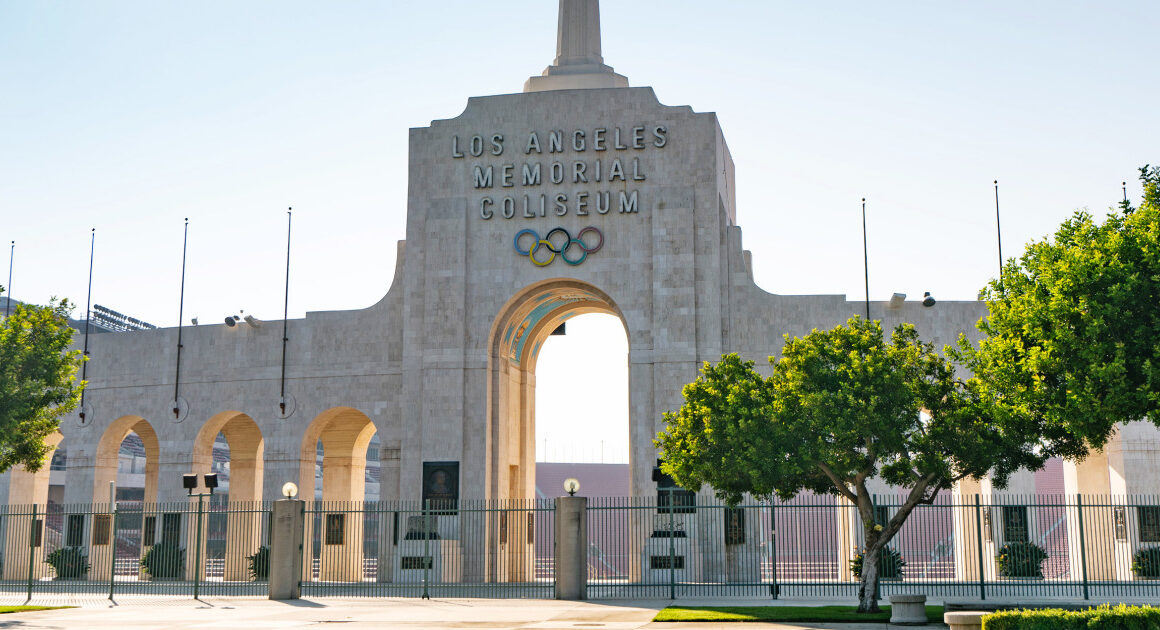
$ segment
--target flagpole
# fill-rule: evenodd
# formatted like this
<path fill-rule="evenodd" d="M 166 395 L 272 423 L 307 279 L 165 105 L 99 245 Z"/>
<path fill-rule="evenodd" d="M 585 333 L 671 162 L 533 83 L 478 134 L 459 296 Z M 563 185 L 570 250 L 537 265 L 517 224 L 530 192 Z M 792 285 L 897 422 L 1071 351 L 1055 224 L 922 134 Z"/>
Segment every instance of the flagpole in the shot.
<path fill-rule="evenodd" d="M 8 317 L 10 312 L 12 297 L 11 285 L 12 281 L 12 275 L 14 255 L 14 248 L 15 240 L 11 241 L 10 258 L 10 265 L 8 277 L 8 285 L 5 287 L 7 295 L 5 302 L 5 317 Z"/>
<path fill-rule="evenodd" d="M 995 197 L 996 217 L 998 251 L 999 265 L 999 279 L 1002 280 L 1003 274 L 1003 260 L 1001 244 L 1001 232 L 1000 215 L 999 194 L 998 181 L 994 180 Z"/>
<path fill-rule="evenodd" d="M 188 232 L 188 218 L 185 218 L 184 232 L 183 237 L 183 248 L 180 295 L 179 304 L 179 316 L 176 361 L 175 384 L 173 406 L 172 410 L 176 419 L 180 418 L 179 393 L 180 381 L 181 353 L 183 346 L 182 342 L 183 324 L 184 286 L 185 282 L 186 260 Z"/>
<path fill-rule="evenodd" d="M 87 360 L 89 356 L 89 343 L 91 312 L 91 299 L 94 255 L 95 251 L 95 228 L 92 228 L 91 234 L 90 253 L 90 262 L 86 306 L 86 318 L 85 323 L 83 356 L 86 360 L 82 364 L 82 382 L 86 380 L 87 374 Z M 79 417 L 82 424 L 84 423 L 86 418 L 85 407 L 85 389 L 82 389 L 81 394 Z"/>
<path fill-rule="evenodd" d="M 279 407 L 283 416 L 286 415 L 285 381 L 286 373 L 286 357 L 288 337 L 287 335 L 288 317 L 288 296 L 290 261 L 291 229 L 292 225 L 292 206 L 288 210 L 286 261 L 285 283 L 284 294 L 284 309 L 283 328 L 282 349 L 281 372 L 280 395 Z"/>
<path fill-rule="evenodd" d="M 866 217 L 866 199 L 862 197 L 862 220 L 864 247 L 864 262 L 865 284 L 865 304 L 866 320 L 870 321 L 869 287 L 868 282 L 868 253 L 867 240 Z"/>

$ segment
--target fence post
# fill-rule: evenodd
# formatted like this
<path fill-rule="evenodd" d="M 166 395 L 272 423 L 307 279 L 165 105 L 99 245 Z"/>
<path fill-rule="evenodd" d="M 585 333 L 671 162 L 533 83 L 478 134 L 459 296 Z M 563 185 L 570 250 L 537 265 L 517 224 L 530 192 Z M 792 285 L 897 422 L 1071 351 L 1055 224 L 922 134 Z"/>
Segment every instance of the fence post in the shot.
<path fill-rule="evenodd" d="M 1087 565 L 1085 536 L 1083 514 L 1082 495 L 1077 493 L 1076 498 L 1077 515 L 1080 543 L 1081 571 L 1082 577 L 1083 599 L 1089 600 L 1089 587 Z"/>
<path fill-rule="evenodd" d="M 117 504 L 114 501 L 111 505 L 110 557 L 109 596 L 109 600 L 114 600 L 114 589 L 116 562 L 116 538 L 118 514 Z"/>
<path fill-rule="evenodd" d="M 770 497 L 770 503 L 771 563 L 771 570 L 772 578 L 771 591 L 772 599 L 778 599 L 779 593 L 779 588 L 777 580 L 777 538 L 776 515 L 773 497 Z"/>
<path fill-rule="evenodd" d="M 981 601 L 986 599 L 985 590 L 984 550 L 981 519 L 981 512 L 980 497 L 977 493 L 975 496 L 975 512 L 977 545 L 978 563 L 980 597 Z"/>
<path fill-rule="evenodd" d="M 425 499 L 423 509 L 423 532 L 424 548 L 423 567 L 424 573 L 422 599 L 430 600 L 429 587 L 430 572 L 433 562 L 429 547 L 432 534 L 431 529 L 430 499 Z"/>
<path fill-rule="evenodd" d="M 566 600 L 587 600 L 587 501 L 586 497 L 569 496 L 555 498 L 554 534 L 555 562 L 555 598 Z"/>
<path fill-rule="evenodd" d="M 670 584 L 670 599 L 675 601 L 675 507 L 674 503 L 675 493 L 675 488 L 668 488 L 669 495 L 668 508 L 670 517 L 668 530 L 669 544 Z"/>
<path fill-rule="evenodd" d="M 27 587 L 27 600 L 31 602 L 33 591 L 33 582 L 36 536 L 38 532 L 37 523 L 37 505 L 32 504 L 31 519 L 29 525 L 29 538 L 28 543 L 29 547 L 28 560 Z"/>
<path fill-rule="evenodd" d="M 272 600 L 284 600 L 300 598 L 304 548 L 305 501 L 286 498 L 274 502 L 271 517 L 268 587 L 268 598 Z"/>

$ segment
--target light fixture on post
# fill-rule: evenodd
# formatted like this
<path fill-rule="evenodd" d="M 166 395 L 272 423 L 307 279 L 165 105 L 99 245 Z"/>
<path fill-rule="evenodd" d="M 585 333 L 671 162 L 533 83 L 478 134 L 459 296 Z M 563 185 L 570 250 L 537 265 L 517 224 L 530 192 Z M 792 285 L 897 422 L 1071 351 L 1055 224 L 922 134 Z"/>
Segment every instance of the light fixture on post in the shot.
<path fill-rule="evenodd" d="M 197 486 L 198 479 L 196 474 L 182 474 L 183 485 L 190 497 L 196 496 L 198 498 L 196 542 L 195 553 L 193 598 L 197 600 L 199 596 L 202 568 L 202 547 L 204 524 L 204 497 L 213 495 L 214 491 L 218 486 L 218 475 L 214 473 L 207 473 L 203 475 L 204 487 L 210 491 L 206 493 L 193 493 Z"/>
<path fill-rule="evenodd" d="M 296 484 L 292 482 L 287 482 L 282 486 L 281 491 L 283 495 L 287 500 L 294 499 L 298 492 L 298 488 Z"/>
<path fill-rule="evenodd" d="M 563 485 L 564 489 L 568 494 L 570 496 L 574 496 L 576 492 L 580 490 L 580 482 L 575 478 L 569 478 L 564 481 Z"/>
<path fill-rule="evenodd" d="M 936 304 L 936 300 L 932 297 L 930 292 L 928 291 L 924 293 L 922 304 L 926 308 L 932 307 Z"/>

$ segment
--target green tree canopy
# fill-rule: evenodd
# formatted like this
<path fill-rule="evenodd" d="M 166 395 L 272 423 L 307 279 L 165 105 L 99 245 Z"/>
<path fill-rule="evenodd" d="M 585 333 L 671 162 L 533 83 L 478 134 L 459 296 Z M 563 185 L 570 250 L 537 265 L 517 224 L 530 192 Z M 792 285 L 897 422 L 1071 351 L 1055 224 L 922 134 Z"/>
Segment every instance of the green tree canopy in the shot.
<path fill-rule="evenodd" d="M 981 381 L 988 394 L 1007 407 L 1011 414 L 1024 415 L 1039 425 L 1052 448 L 1061 455 L 1078 458 L 1106 443 L 1116 423 L 1149 419 L 1160 425 L 1160 167 L 1142 167 L 1143 201 L 1138 209 L 1124 203 L 1100 224 L 1088 212 L 1076 212 L 1051 238 L 1030 243 L 1021 257 L 1006 262 L 1001 279 L 993 281 L 982 292 L 990 313 L 978 326 L 987 336 L 976 346 L 961 338 L 957 353 Z"/>
<path fill-rule="evenodd" d="M 1015 416 L 1003 415 L 980 394 L 978 382 L 956 380 L 953 365 L 920 339 L 913 325 L 900 325 L 887 340 L 879 322 L 854 317 L 845 325 L 787 340 L 780 360 L 773 361 L 773 376 L 764 378 L 735 354 L 725 355 L 717 365 L 705 364 L 698 379 L 683 388 L 684 403 L 679 410 L 665 414 L 667 429 L 656 438 L 663 455 L 662 470 L 687 489 L 711 486 L 719 496 L 733 505 L 747 492 L 759 497 L 777 496 L 788 499 L 803 491 L 844 496 L 856 506 L 863 524 L 865 543 L 859 610 L 877 610 L 877 566 L 881 552 L 918 504 L 933 502 L 938 492 L 965 477 L 979 478 L 991 471 L 1000 486 L 1019 467 L 1041 468 L 1045 455 L 1037 449 L 1038 435 Z M 889 522 L 877 523 L 867 481 L 876 476 L 907 491 L 905 500 Z"/>
<path fill-rule="evenodd" d="M 55 301 L 44 307 L 21 304 L 15 306 L 8 317 L 0 316 L 0 471 L 5 471 L 15 465 L 22 465 L 33 472 L 42 466 L 50 449 L 44 440 L 58 428 L 60 416 L 76 408 L 84 384 L 75 382 L 75 375 L 81 359 L 79 351 L 69 349 L 73 331 L 69 326 L 67 317 L 70 310 L 67 300 Z"/>

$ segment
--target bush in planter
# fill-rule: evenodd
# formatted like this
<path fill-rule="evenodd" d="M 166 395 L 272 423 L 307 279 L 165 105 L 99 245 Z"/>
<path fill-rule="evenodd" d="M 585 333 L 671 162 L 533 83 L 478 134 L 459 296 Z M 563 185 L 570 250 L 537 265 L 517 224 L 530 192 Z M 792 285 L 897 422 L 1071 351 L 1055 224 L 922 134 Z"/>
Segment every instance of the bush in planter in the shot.
<path fill-rule="evenodd" d="M 255 553 L 247 557 L 249 565 L 249 573 L 253 581 L 268 580 L 270 563 L 269 546 L 262 545 Z"/>
<path fill-rule="evenodd" d="M 86 555 L 81 547 L 60 547 L 48 554 L 44 561 L 55 569 L 56 579 L 83 579 L 87 574 L 90 566 Z"/>
<path fill-rule="evenodd" d="M 901 579 L 903 575 L 903 569 L 906 564 L 897 550 L 889 547 L 885 547 L 880 550 L 878 572 L 879 578 L 890 579 Z M 860 579 L 862 575 L 864 557 L 863 552 L 858 552 L 850 563 L 850 567 L 854 577 Z"/>
<path fill-rule="evenodd" d="M 141 560 L 141 566 L 149 574 L 152 579 L 169 579 L 180 578 L 184 577 L 185 561 L 185 550 L 170 542 L 162 542 L 151 547 L 144 555 Z"/>
<path fill-rule="evenodd" d="M 1154 546 L 1139 549 L 1135 552 L 1131 568 L 1132 572 L 1139 578 L 1160 578 L 1160 547 Z"/>
<path fill-rule="evenodd" d="M 1001 547 L 997 556 L 998 571 L 1000 576 L 1011 578 L 1042 578 L 1042 563 L 1047 559 L 1048 555 L 1043 549 L 1033 542 L 1010 542 Z"/>

